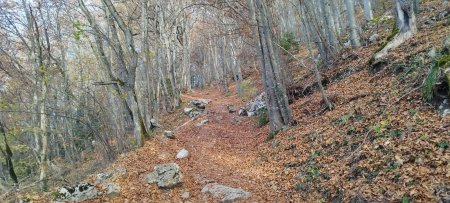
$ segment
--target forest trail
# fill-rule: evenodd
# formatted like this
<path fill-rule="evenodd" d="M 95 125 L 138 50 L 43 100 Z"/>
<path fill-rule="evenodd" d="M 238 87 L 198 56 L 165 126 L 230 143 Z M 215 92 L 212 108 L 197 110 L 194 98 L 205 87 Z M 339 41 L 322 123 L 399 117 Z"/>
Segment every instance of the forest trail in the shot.
<path fill-rule="evenodd" d="M 266 177 L 271 174 L 275 175 L 274 168 L 269 165 L 264 164 L 258 155 L 258 146 L 266 140 L 267 127 L 259 128 L 252 117 L 240 117 L 235 113 L 229 113 L 227 107 L 230 103 L 238 108 L 244 104 L 235 94 L 225 95 L 215 87 L 204 90 L 195 90 L 188 94 L 183 95 L 184 103 L 197 99 L 212 100 L 206 107 L 206 112 L 191 120 L 186 115 L 182 115 L 183 125 L 175 131 L 176 139 L 167 139 L 159 133 L 141 149 L 129 153 L 118 160 L 117 165 L 125 168 L 129 174 L 128 178 L 115 180 L 123 189 L 120 197 L 114 199 L 113 202 L 178 202 L 182 201 L 189 202 L 208 202 L 215 201 L 210 196 L 201 192 L 203 187 L 209 183 L 216 183 L 235 188 L 240 188 L 252 194 L 245 202 L 269 202 L 287 200 L 276 194 L 277 186 L 267 181 Z M 176 163 L 180 166 L 184 182 L 182 186 L 168 191 L 164 191 L 143 181 L 148 173 L 152 172 L 155 164 Z M 189 151 L 189 157 L 184 159 L 175 159 L 176 153 L 184 148 Z M 184 201 L 181 197 L 184 192 L 189 192 L 190 197 Z M 181 114 L 176 114 L 177 117 L 165 122 L 174 124 Z M 206 119 L 210 120 L 208 124 L 201 126 L 196 125 Z"/>

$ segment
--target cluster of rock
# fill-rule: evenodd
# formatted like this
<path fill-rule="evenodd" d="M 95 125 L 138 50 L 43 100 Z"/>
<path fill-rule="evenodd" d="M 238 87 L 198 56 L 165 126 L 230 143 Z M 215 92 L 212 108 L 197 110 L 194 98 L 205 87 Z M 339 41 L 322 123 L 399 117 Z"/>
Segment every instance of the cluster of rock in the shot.
<path fill-rule="evenodd" d="M 95 185 L 90 183 L 84 183 L 78 184 L 74 186 L 65 186 L 59 189 L 59 191 L 52 193 L 52 197 L 53 201 L 58 203 L 61 202 L 82 202 L 88 200 L 94 199 L 104 194 L 104 193 L 98 190 L 96 186 L 98 186 L 106 188 L 106 194 L 109 198 L 113 198 L 119 195 L 121 190 L 120 186 L 114 183 L 109 181 L 111 177 L 117 176 L 124 178 L 126 175 L 126 169 L 122 168 L 117 168 L 115 174 L 107 173 L 101 173 L 97 174 L 96 179 Z"/>
<path fill-rule="evenodd" d="M 437 15 L 425 20 L 423 23 L 426 25 L 431 25 L 435 23 L 436 22 L 441 21 L 447 19 L 450 15 L 450 10 L 448 9 L 446 10 L 445 10 L 437 14 Z"/>
<path fill-rule="evenodd" d="M 249 117 L 253 116 L 257 116 L 260 112 L 261 110 L 266 108 L 266 96 L 264 92 L 259 95 L 246 104 L 244 107 L 241 107 L 238 113 L 239 116 L 249 116 Z"/>
<path fill-rule="evenodd" d="M 183 177 L 181 173 L 179 165 L 175 163 L 156 165 L 153 172 L 149 174 L 145 177 L 145 181 L 149 184 L 155 184 L 161 189 L 171 189 L 182 186 L 183 182 Z M 221 199 L 220 202 L 234 202 L 245 199 L 249 198 L 252 194 L 239 188 L 234 188 L 216 183 L 207 183 L 203 188 L 201 192 L 212 196 L 215 198 Z M 184 199 L 188 199 L 190 196 L 189 192 L 186 191 L 180 196 Z"/>
<path fill-rule="evenodd" d="M 192 100 L 189 105 L 188 107 L 184 108 L 183 112 L 187 115 L 192 118 L 197 116 L 205 112 L 206 106 L 208 104 L 212 101 L 210 100 L 205 100 L 199 99 L 197 100 Z"/>

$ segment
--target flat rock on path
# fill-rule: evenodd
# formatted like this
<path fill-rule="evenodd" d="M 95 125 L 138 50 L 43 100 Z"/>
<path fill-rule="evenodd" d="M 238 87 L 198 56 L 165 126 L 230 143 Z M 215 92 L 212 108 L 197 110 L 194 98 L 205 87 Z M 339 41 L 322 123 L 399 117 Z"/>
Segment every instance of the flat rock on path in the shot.
<path fill-rule="evenodd" d="M 207 193 L 212 195 L 213 197 L 217 198 L 221 198 L 220 202 L 223 203 L 231 203 L 240 200 L 246 199 L 250 197 L 251 195 L 252 194 L 241 189 L 233 188 L 228 186 L 222 185 L 215 183 L 210 183 L 205 186 L 202 190 L 203 193 Z"/>
<path fill-rule="evenodd" d="M 147 175 L 145 179 L 147 183 L 152 184 L 156 183 L 157 184 L 159 188 L 166 189 L 170 189 L 180 185 L 183 183 L 182 175 L 180 171 L 180 167 L 175 163 L 171 163 L 169 164 L 164 164 L 155 166 L 153 172 Z"/>

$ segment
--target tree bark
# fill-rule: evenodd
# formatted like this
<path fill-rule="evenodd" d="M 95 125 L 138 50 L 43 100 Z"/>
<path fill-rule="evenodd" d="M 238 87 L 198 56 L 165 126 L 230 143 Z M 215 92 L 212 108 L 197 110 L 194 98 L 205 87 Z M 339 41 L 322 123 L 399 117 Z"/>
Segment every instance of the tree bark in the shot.
<path fill-rule="evenodd" d="M 264 1 L 260 0 L 255 0 L 255 2 L 248 0 L 251 16 L 256 15 L 256 20 L 257 26 L 254 31 L 256 40 L 260 40 L 256 44 L 257 49 L 260 60 L 260 64 L 262 68 L 262 78 L 264 82 L 264 87 L 266 95 L 266 102 L 269 114 L 270 122 L 270 128 L 271 132 L 278 132 L 282 127 L 291 123 L 292 119 L 292 113 L 288 103 L 285 87 L 280 76 L 279 57 L 274 50 L 273 37 L 271 31 L 272 29 L 271 20 L 268 15 Z"/>
<path fill-rule="evenodd" d="M 347 11 L 347 17 L 349 22 L 350 30 L 350 38 L 352 47 L 355 48 L 360 47 L 360 38 L 358 32 L 358 27 L 356 21 L 355 14 L 354 1 L 352 0 L 345 0 L 345 3 Z"/>

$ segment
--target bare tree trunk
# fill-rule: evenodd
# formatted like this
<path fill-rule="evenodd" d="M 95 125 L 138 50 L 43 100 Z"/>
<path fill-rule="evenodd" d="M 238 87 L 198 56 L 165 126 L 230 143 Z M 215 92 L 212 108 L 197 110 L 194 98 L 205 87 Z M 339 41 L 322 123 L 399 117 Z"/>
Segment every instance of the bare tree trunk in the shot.
<path fill-rule="evenodd" d="M 417 15 L 420 13 L 420 0 L 413 0 L 414 13 Z"/>
<path fill-rule="evenodd" d="M 407 40 L 413 37 L 416 32 L 417 32 L 416 19 L 413 6 L 413 0 L 396 0 L 395 9 L 396 9 L 397 19 L 398 34 L 396 34 L 392 41 L 388 42 L 382 50 L 375 54 L 374 59 L 376 60 L 381 58 L 387 55 L 388 51 L 397 47 Z"/>
<path fill-rule="evenodd" d="M 347 11 L 347 17 L 349 22 L 350 30 L 350 38 L 352 47 L 355 48 L 360 47 L 360 38 L 358 32 L 358 26 L 356 22 L 355 14 L 354 1 L 352 0 L 345 0 L 345 3 Z"/>
<path fill-rule="evenodd" d="M 328 5 L 327 4 L 326 0 L 320 0 L 320 4 L 322 12 L 323 12 L 324 22 L 325 32 L 327 36 L 329 44 L 329 45 L 333 51 L 331 52 L 336 52 L 334 51 L 338 50 L 338 44 L 336 36 L 334 30 L 333 25 L 334 27 L 334 23 L 332 20 L 331 12 Z"/>
<path fill-rule="evenodd" d="M 18 185 L 19 183 L 15 170 L 12 159 L 13 155 L 13 153 L 8 143 L 6 132 L 6 128 L 1 120 L 0 120 L 0 134 L 2 134 L 4 139 L 4 142 L 5 148 L 4 150 L 0 144 L 0 151 L 3 155 L 4 156 L 6 161 L 6 165 L 8 169 L 9 174 L 15 185 Z M 0 119 L 1 119 L 1 115 L 0 114 Z"/>
<path fill-rule="evenodd" d="M 222 84 L 224 87 L 224 92 L 227 93 L 229 92 L 228 86 L 227 75 L 227 70 L 226 66 L 224 48 L 225 45 L 224 40 L 225 42 L 224 37 L 219 37 L 222 39 L 219 39 L 220 53 L 220 59 L 222 78 Z"/>
<path fill-rule="evenodd" d="M 322 81 L 319 69 L 317 64 L 317 60 L 314 58 L 312 49 L 311 44 L 311 39 L 310 34 L 311 36 L 311 30 L 310 26 L 305 17 L 305 10 L 303 6 L 300 7 L 302 15 L 302 19 L 303 25 L 308 29 L 305 29 L 305 33 L 307 40 L 306 42 L 308 51 L 309 52 L 309 56 L 312 61 L 314 74 L 319 87 L 319 91 L 321 92 L 322 98 L 326 105 L 329 110 L 333 110 L 333 106 L 329 100 L 324 88 L 322 84 Z"/>
<path fill-rule="evenodd" d="M 292 120 L 292 115 L 290 107 L 289 107 L 285 88 L 280 76 L 279 57 L 274 50 L 274 45 L 272 39 L 272 35 L 271 31 L 272 29 L 270 16 L 267 13 L 266 6 L 262 0 L 255 0 L 255 5 L 252 0 L 248 0 L 251 15 L 254 16 L 256 13 L 256 17 L 251 17 L 257 20 L 257 28 L 254 27 L 255 38 L 260 40 L 256 42 L 258 54 L 260 59 L 262 70 L 262 78 L 264 82 L 264 87 L 266 94 L 266 99 L 270 120 L 270 126 L 271 132 L 277 132 L 284 126 L 288 125 Z"/>
<path fill-rule="evenodd" d="M 364 12 L 366 20 L 369 21 L 373 19 L 373 13 L 372 9 L 371 0 L 363 0 L 364 6 Z"/>
<path fill-rule="evenodd" d="M 337 35 L 341 35 L 342 31 L 342 22 L 340 14 L 341 8 L 340 10 L 339 2 L 335 0 L 330 0 L 332 9 L 331 8 L 332 15 L 334 19 L 336 31 Z"/>

